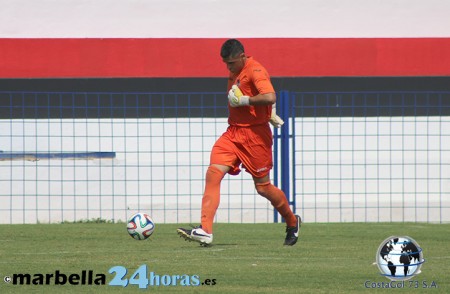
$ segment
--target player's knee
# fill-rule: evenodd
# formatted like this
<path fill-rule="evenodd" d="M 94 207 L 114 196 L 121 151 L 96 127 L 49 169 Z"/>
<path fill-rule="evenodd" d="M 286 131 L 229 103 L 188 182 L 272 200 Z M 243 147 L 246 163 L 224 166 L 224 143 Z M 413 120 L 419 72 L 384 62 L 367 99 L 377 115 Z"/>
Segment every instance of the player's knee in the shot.
<path fill-rule="evenodd" d="M 215 166 L 209 166 L 206 173 L 206 182 L 215 182 L 220 183 L 225 174 L 225 172 L 224 172 Z"/>
<path fill-rule="evenodd" d="M 259 183 L 255 184 L 255 187 L 258 194 L 264 197 L 267 197 L 268 195 L 271 183 L 269 182 L 265 183 Z"/>

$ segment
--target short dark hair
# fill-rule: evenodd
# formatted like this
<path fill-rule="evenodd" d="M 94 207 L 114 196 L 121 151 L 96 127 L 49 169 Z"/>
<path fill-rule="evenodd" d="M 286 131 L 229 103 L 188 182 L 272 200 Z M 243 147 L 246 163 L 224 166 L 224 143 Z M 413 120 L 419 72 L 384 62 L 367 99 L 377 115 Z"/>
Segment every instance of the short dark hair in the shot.
<path fill-rule="evenodd" d="M 221 48 L 221 50 L 220 54 L 222 58 L 226 58 L 233 57 L 245 52 L 244 47 L 241 42 L 236 39 L 230 39 L 226 41 L 225 41 Z"/>

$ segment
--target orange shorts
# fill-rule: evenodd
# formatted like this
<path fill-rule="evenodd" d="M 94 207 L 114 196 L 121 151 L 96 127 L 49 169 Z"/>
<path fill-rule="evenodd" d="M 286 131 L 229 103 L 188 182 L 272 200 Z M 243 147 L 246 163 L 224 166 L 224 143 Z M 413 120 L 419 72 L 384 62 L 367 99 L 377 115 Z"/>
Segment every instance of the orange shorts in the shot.
<path fill-rule="evenodd" d="M 272 149 L 273 139 L 271 130 L 268 124 L 247 127 L 229 126 L 226 132 L 217 140 L 212 149 L 210 159 L 210 164 L 218 164 L 231 167 L 228 173 L 232 175 L 239 175 L 241 163 L 246 171 L 256 178 L 261 178 L 267 175 L 273 167 L 273 158 Z"/>

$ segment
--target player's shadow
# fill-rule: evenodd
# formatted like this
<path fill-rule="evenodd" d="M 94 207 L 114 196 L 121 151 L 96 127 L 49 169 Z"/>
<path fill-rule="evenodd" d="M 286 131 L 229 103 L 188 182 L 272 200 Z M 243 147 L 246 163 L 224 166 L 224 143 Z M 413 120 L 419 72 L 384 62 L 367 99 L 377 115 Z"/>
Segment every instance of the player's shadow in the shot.
<path fill-rule="evenodd" d="M 212 244 L 205 247 L 225 247 L 242 246 L 259 246 L 262 244 L 256 243 L 238 243 L 240 244 L 234 243 L 216 243 Z"/>
<path fill-rule="evenodd" d="M 208 246 L 201 245 L 201 247 L 211 248 L 216 247 L 226 247 L 242 245 L 243 244 L 227 243 L 213 243 L 215 244 L 207 245 Z M 247 243 L 246 245 L 248 245 Z"/>

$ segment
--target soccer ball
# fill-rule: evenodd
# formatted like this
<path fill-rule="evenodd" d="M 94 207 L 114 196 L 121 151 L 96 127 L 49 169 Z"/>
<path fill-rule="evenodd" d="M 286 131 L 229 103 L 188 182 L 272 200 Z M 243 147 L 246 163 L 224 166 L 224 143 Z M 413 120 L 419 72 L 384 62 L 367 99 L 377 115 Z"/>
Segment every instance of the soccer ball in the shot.
<path fill-rule="evenodd" d="M 145 213 L 137 213 L 130 217 L 127 223 L 127 231 L 131 237 L 137 240 L 144 240 L 150 237 L 153 233 L 155 228 L 155 224 L 149 215 Z"/>

